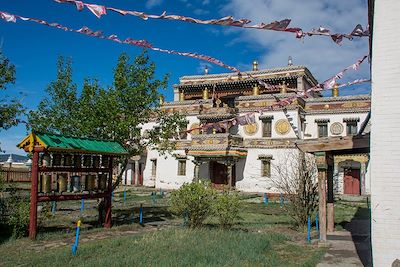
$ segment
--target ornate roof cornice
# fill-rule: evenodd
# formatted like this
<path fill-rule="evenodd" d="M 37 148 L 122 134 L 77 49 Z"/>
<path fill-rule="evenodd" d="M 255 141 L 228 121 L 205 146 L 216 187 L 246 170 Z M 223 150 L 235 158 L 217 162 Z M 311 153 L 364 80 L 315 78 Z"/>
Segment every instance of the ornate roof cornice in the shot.
<path fill-rule="evenodd" d="M 206 99 L 208 100 L 201 99 L 197 99 L 199 100 L 192 100 L 178 101 L 164 102 L 162 106 L 168 107 L 173 106 L 194 105 L 197 104 L 199 105 L 202 104 L 211 104 L 213 103 L 212 99 Z"/>
<path fill-rule="evenodd" d="M 303 100 L 307 103 L 329 102 L 347 101 L 354 100 L 371 100 L 371 96 L 367 94 L 362 94 L 364 95 L 351 95 L 347 96 L 331 97 L 324 97 L 310 98 L 306 98 Z"/>
<path fill-rule="evenodd" d="M 239 102 L 240 101 L 258 100 L 271 99 L 275 99 L 277 96 L 279 99 L 283 99 L 292 96 L 297 95 L 294 93 L 290 93 L 282 94 L 279 93 L 275 94 L 265 94 L 257 95 L 243 96 L 239 96 L 235 98 L 235 101 Z"/>
<path fill-rule="evenodd" d="M 333 110 L 308 110 L 304 113 L 307 115 L 322 114 L 336 114 L 353 113 L 366 113 L 370 111 L 370 108 L 364 108 L 360 109 L 351 109 Z"/>

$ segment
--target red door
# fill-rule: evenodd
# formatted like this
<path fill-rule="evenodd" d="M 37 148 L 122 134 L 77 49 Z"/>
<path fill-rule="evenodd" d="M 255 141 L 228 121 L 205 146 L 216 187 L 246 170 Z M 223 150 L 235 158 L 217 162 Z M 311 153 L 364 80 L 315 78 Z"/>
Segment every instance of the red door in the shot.
<path fill-rule="evenodd" d="M 228 184 L 227 169 L 226 165 L 218 163 L 219 162 L 211 162 L 212 174 L 211 180 L 213 187 L 217 188 L 218 189 L 223 189 L 224 185 L 226 185 Z"/>
<path fill-rule="evenodd" d="M 345 169 L 344 174 L 344 194 L 360 195 L 360 170 L 354 169 Z"/>

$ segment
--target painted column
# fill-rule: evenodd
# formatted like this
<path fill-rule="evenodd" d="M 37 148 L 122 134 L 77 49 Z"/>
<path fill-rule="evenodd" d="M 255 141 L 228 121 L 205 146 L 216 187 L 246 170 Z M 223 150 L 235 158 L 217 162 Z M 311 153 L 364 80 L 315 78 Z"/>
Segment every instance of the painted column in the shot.
<path fill-rule="evenodd" d="M 365 183 L 366 177 L 365 178 L 366 172 L 366 162 L 364 161 L 365 162 L 361 162 L 360 179 L 361 179 L 360 183 L 361 181 L 361 195 L 365 195 L 366 193 Z"/>
<path fill-rule="evenodd" d="M 195 161 L 192 162 L 195 164 L 194 169 L 194 182 L 197 182 L 199 180 L 200 172 L 200 162 L 195 160 Z"/>
<path fill-rule="evenodd" d="M 228 162 L 227 165 L 227 176 L 229 189 L 232 189 L 232 177 L 233 179 L 232 170 L 232 165 L 234 165 L 230 162 Z"/>
<path fill-rule="evenodd" d="M 34 150 L 33 154 L 32 165 L 32 171 L 31 169 L 32 176 L 30 200 L 30 213 L 29 234 L 29 238 L 33 240 L 36 238 L 37 224 L 37 205 L 38 183 L 38 171 L 39 165 L 38 167 L 39 157 L 39 152 L 38 152 Z"/>
<path fill-rule="evenodd" d="M 334 189 L 335 193 L 339 194 L 343 193 L 340 190 L 339 183 L 340 185 L 339 176 L 339 164 L 336 159 L 334 162 L 333 173 L 334 185 Z"/>
<path fill-rule="evenodd" d="M 320 241 L 326 241 L 327 239 L 327 235 L 326 212 L 326 187 L 327 167 L 326 160 L 324 152 L 318 152 L 320 153 L 315 153 L 317 161 L 318 175 L 318 183 L 319 205 L 319 218 L 320 222 L 319 226 L 320 230 L 319 229 L 320 237 Z"/>
<path fill-rule="evenodd" d="M 134 185 L 138 185 L 140 184 L 139 181 L 139 162 L 140 161 L 136 160 L 134 162 L 134 179 L 133 183 Z"/>

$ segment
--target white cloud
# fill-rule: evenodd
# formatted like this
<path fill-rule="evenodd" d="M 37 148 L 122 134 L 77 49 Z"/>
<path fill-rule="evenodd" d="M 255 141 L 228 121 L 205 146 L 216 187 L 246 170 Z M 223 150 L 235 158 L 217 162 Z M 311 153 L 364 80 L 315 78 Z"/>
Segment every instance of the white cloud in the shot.
<path fill-rule="evenodd" d="M 158 6 L 162 4 L 162 0 L 148 0 L 145 5 L 147 9 L 150 9 L 156 6 Z"/>
<path fill-rule="evenodd" d="M 235 38 L 235 43 L 239 40 L 246 43 L 257 50 L 264 50 L 259 59 L 261 68 L 277 67 L 286 65 L 288 56 L 292 56 L 294 65 L 306 65 L 320 82 L 351 64 L 364 55 L 368 54 L 368 38 L 358 39 L 356 38 L 352 41 L 344 40 L 341 46 L 334 43 L 329 37 L 317 36 L 307 37 L 303 40 L 296 39 L 293 33 L 245 29 L 238 29 L 230 32 L 239 33 L 240 38 Z M 220 11 L 225 15 L 232 15 L 236 18 L 248 18 L 255 24 L 261 22 L 269 23 L 275 20 L 293 19 L 289 27 L 299 27 L 306 31 L 322 26 L 330 29 L 335 33 L 350 33 L 359 22 L 364 28 L 367 23 L 367 6 L 364 0 L 309 0 L 305 1 L 291 0 L 253 0 L 250 5 L 247 1 L 237 0 L 229 0 L 229 3 Z M 343 81 L 356 77 L 369 78 L 369 66 L 365 62 L 358 72 L 349 72 Z M 242 60 L 246 62 L 253 60 L 247 58 Z"/>
<path fill-rule="evenodd" d="M 193 13 L 197 15 L 205 15 L 209 14 L 209 11 L 204 9 L 198 8 L 197 8 L 193 10 Z"/>

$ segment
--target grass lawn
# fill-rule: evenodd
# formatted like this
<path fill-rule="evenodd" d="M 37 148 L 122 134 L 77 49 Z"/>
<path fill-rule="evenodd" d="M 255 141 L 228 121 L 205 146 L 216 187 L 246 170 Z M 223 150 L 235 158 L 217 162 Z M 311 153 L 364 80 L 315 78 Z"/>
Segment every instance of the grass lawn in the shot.
<path fill-rule="evenodd" d="M 11 251 L 10 248 L 17 244 L 9 244 L 9 249 L 1 248 L 0 257 L 4 266 L 105 266 L 315 266 L 324 251 L 308 245 L 304 246 L 290 241 L 285 235 L 279 234 L 248 232 L 234 230 L 230 231 L 211 229 L 204 229 L 192 230 L 191 229 L 167 229 L 139 235 L 114 238 L 80 245 L 77 256 L 71 256 L 70 246 L 45 250 L 40 253 L 22 249 Z"/>
<path fill-rule="evenodd" d="M 244 196 L 239 220 L 232 230 L 219 230 L 216 218 L 209 218 L 204 229 L 191 230 L 182 226 L 183 220 L 176 217 L 168 211 L 166 199 L 158 197 L 155 203 L 151 197 L 151 191 L 147 190 L 141 191 L 129 190 L 125 202 L 122 192 L 115 193 L 113 205 L 113 229 L 105 230 L 97 225 L 96 201 L 85 201 L 85 211 L 80 211 L 81 201 L 58 202 L 56 214 L 50 213 L 50 205 L 45 205 L 40 213 L 38 241 L 33 242 L 25 238 L 17 240 L 8 239 L 5 232 L 1 232 L 0 247 L 0 266 L 54 266 L 58 265 L 77 266 L 238 266 L 313 266 L 320 261 L 326 249 L 317 248 L 313 245 L 306 243 L 306 233 L 291 229 L 291 219 L 276 201 L 264 206 L 261 196 Z M 363 217 L 370 214 L 364 211 L 367 203 L 358 203 L 338 202 L 335 207 L 336 222 L 339 226 L 357 216 Z M 107 234 L 106 239 L 87 241 L 79 243 L 78 256 L 72 257 L 71 251 L 75 222 L 79 219 L 83 220 L 81 239 L 98 234 Z M 145 227 L 139 226 L 139 205 L 143 204 Z M 54 247 L 46 245 L 61 241 L 66 243 L 62 246 Z M 163 225 L 158 229 L 152 225 Z M 316 237 L 315 228 L 312 235 Z"/>

